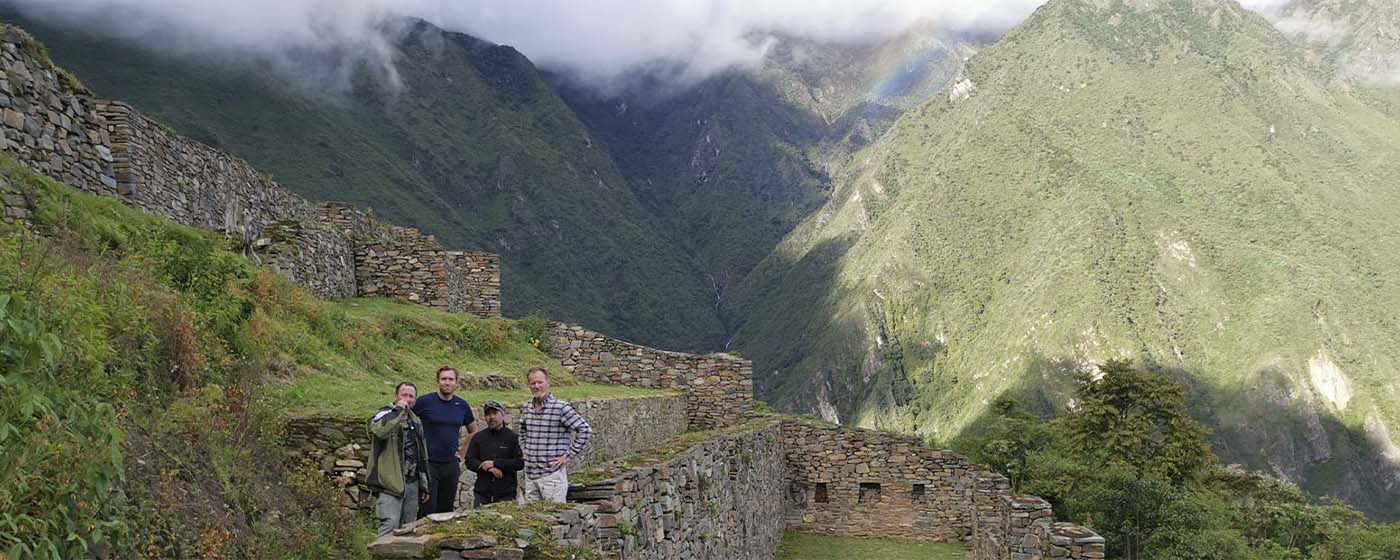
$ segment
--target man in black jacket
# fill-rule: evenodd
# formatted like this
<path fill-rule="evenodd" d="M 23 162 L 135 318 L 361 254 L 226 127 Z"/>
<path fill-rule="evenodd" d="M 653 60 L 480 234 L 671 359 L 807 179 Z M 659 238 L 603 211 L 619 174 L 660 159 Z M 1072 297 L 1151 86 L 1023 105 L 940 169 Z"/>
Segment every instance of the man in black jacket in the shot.
<path fill-rule="evenodd" d="M 497 401 L 487 401 L 483 406 L 487 428 L 476 433 L 469 443 L 465 460 L 467 468 L 478 474 L 474 485 L 475 507 L 495 502 L 512 500 L 516 497 L 517 481 L 516 473 L 525 467 L 517 434 L 505 425 L 505 408 Z"/>

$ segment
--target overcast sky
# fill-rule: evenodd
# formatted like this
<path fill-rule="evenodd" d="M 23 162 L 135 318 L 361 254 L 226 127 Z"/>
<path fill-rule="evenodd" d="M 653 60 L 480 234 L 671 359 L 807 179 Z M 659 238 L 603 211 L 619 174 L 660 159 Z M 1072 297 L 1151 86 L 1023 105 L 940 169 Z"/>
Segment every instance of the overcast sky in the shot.
<path fill-rule="evenodd" d="M 819 40 L 865 42 L 895 35 L 912 25 L 927 20 L 953 32 L 999 33 L 1020 22 L 1045 0 L 0 0 L 20 7 L 26 13 L 96 33 L 124 37 L 156 50 L 182 54 L 213 53 L 263 56 L 293 72 L 307 73 L 305 60 L 318 60 L 316 72 L 329 75 L 346 72 L 352 62 L 368 60 L 392 72 L 390 16 L 415 16 L 450 30 L 465 32 L 496 43 L 513 45 L 540 66 L 564 71 L 593 84 L 606 84 L 636 66 L 661 60 L 682 66 L 686 77 L 698 78 L 728 67 L 757 63 L 770 43 L 753 32 L 776 31 Z M 1286 0 L 1244 0 L 1246 7 L 1268 13 Z M 327 68 L 326 60 L 340 61 Z"/>

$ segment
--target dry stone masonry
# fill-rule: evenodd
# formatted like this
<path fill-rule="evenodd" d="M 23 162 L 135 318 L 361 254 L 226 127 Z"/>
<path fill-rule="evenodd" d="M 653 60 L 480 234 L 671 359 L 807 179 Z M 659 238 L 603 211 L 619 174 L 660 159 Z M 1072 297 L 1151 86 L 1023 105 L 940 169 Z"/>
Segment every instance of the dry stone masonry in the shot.
<path fill-rule="evenodd" d="M 761 559 L 773 557 L 784 528 L 782 493 L 783 481 L 782 432 L 777 423 L 769 421 L 742 431 L 721 433 L 660 464 L 646 466 L 572 492 L 569 499 L 583 503 L 571 512 L 562 512 L 554 529 L 556 536 L 572 544 L 593 544 L 620 557 L 653 560 L 727 558 Z"/>
<path fill-rule="evenodd" d="M 986 482 L 999 491 L 978 494 L 978 516 L 972 546 L 975 560 L 1036 560 L 1057 558 L 1098 560 L 1105 558 L 1104 539 L 1086 528 L 1069 523 L 1054 522 L 1051 505 L 1042 498 L 1027 495 L 1013 496 L 1006 491 L 1009 486 L 1001 475 L 990 475 Z"/>
<path fill-rule="evenodd" d="M 468 312 L 487 317 L 500 317 L 499 258 L 487 253 L 446 251 L 431 237 L 362 216 L 348 229 L 344 220 L 336 220 L 344 206 L 328 210 L 299 197 L 242 160 L 181 135 L 144 116 L 126 103 L 98 99 L 68 74 L 51 63 L 34 40 L 17 28 L 6 25 L 0 32 L 0 131 L 4 134 L 3 151 L 23 165 L 89 193 L 118 197 L 128 204 L 184 225 L 219 232 L 249 245 L 251 253 L 320 297 L 335 298 L 374 295 L 403 298 L 441 309 Z M 16 201 L 6 201 L 5 210 L 17 216 L 21 211 Z"/>
<path fill-rule="evenodd" d="M 107 119 L 119 193 L 129 204 L 185 225 L 228 234 L 237 239 L 257 240 L 270 224 L 287 220 L 309 220 L 315 217 L 313 204 L 282 187 L 244 161 L 186 137 L 175 134 L 165 127 L 143 116 L 125 103 L 114 101 L 97 101 L 97 111 Z"/>
<path fill-rule="evenodd" d="M 96 193 L 112 193 L 117 188 L 106 122 L 96 109 L 97 103 L 89 92 L 68 74 L 55 66 L 42 54 L 41 47 L 23 31 L 6 25 L 0 32 L 0 62 L 5 73 L 0 79 L 0 129 L 4 133 L 3 151 L 30 168 L 81 189 Z"/>
<path fill-rule="evenodd" d="M 782 432 L 775 421 L 762 421 L 720 433 L 663 460 L 571 492 L 571 506 L 544 515 L 552 539 L 562 544 L 591 547 L 612 557 L 649 560 L 762 559 L 774 556 L 784 528 L 782 512 Z M 478 547 L 485 536 L 454 537 L 451 541 L 471 544 L 445 550 L 430 543 L 446 541 L 434 533 L 434 524 L 421 522 L 401 535 L 389 535 L 370 545 L 369 552 L 375 558 L 522 558 L 524 552 L 493 539 L 494 545 Z M 495 505 L 469 515 L 494 516 Z"/>
<path fill-rule="evenodd" d="M 28 222 L 32 209 L 30 203 L 24 193 L 14 186 L 9 177 L 0 173 L 0 223 Z"/>
<path fill-rule="evenodd" d="M 784 423 L 788 473 L 788 526 L 802 531 L 858 537 L 905 538 L 912 536 L 946 542 L 963 542 L 971 533 L 975 468 L 965 457 L 949 452 L 927 448 L 918 438 L 903 437 L 876 431 L 852 429 L 814 421 L 792 421 Z"/>
<path fill-rule="evenodd" d="M 707 428 L 733 425 L 745 422 L 753 416 L 752 382 L 752 364 L 749 360 L 727 354 L 696 355 L 658 350 L 614 339 L 586 329 L 556 322 L 551 325 L 552 355 L 579 378 L 606 384 L 682 390 L 686 397 L 688 421 L 693 428 Z"/>
<path fill-rule="evenodd" d="M 714 431 L 694 444 L 667 455 L 668 444 L 643 455 L 658 457 L 649 464 L 631 466 L 615 476 L 570 488 L 570 507 L 547 515 L 553 539 L 562 544 L 592 546 L 614 558 L 654 560 L 727 558 L 772 559 L 783 530 L 794 530 L 851 536 L 933 540 L 966 544 L 973 560 L 1103 559 L 1103 539 L 1082 526 L 1054 522 L 1050 505 L 1039 497 L 1011 495 L 1006 478 L 983 471 L 957 454 L 927 448 L 915 439 L 779 416 Z M 389 536 L 369 551 L 378 559 L 391 556 L 377 553 L 393 543 L 396 557 L 427 558 L 425 545 Z M 440 558 L 491 558 L 444 552 Z"/>

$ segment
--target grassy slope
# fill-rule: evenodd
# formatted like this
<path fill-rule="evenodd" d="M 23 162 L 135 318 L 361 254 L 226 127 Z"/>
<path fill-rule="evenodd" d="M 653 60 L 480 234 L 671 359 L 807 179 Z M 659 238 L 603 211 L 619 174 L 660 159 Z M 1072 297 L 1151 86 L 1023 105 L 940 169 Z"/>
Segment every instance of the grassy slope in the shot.
<path fill-rule="evenodd" d="M 337 509 L 331 490 L 309 467 L 285 463 L 281 427 L 290 412 L 366 415 L 385 402 L 395 380 L 412 379 L 427 387 L 437 366 L 451 363 L 474 375 L 497 371 L 514 379 L 527 365 L 551 363 L 532 341 L 541 337 L 528 322 L 483 319 L 384 300 L 322 301 L 230 251 L 223 237 L 183 227 L 50 181 L 5 160 L 0 166 L 34 201 L 34 238 L 6 230 L 0 241 L 0 295 L 33 303 L 32 313 L 10 305 L 10 322 L 0 328 L 0 352 L 7 369 L 0 382 L 0 424 L 5 427 L 4 447 L 34 450 L 0 458 L 0 550 L 58 542 L 57 557 L 78 557 L 79 542 L 101 542 L 122 554 L 153 558 L 226 557 L 328 558 L 362 556 L 365 525 Z M 53 336 L 61 351 L 41 363 L 21 361 L 9 370 L 27 324 Z M 553 380 L 564 398 L 629 397 L 660 392 L 578 383 L 559 370 Z M 468 398 L 526 399 L 523 391 L 467 392 Z"/>
<path fill-rule="evenodd" d="M 179 131 L 243 157 L 291 189 L 314 199 L 347 200 L 373 207 L 380 217 L 434 234 L 450 248 L 484 249 L 503 255 L 503 308 L 514 317 L 539 309 L 553 316 L 646 344 L 680 350 L 710 350 L 719 346 L 723 331 L 710 304 L 709 284 L 665 230 L 654 225 L 611 160 L 522 55 L 510 48 L 489 45 L 419 24 L 402 40 L 396 65 L 404 87 L 398 91 L 360 75 L 351 92 L 337 96 L 319 90 L 303 96 L 254 68 L 225 61 L 169 59 L 116 41 L 99 40 L 26 20 L 22 23 L 49 46 L 55 60 L 75 73 L 101 96 L 125 100 Z"/>
<path fill-rule="evenodd" d="M 776 554 L 779 560 L 841 560 L 855 558 L 874 560 L 959 560 L 965 558 L 967 553 L 963 548 L 955 545 L 917 541 L 904 541 L 889 539 L 868 539 L 790 532 L 786 532 Z"/>
<path fill-rule="evenodd" d="M 747 319 L 738 326 L 735 347 L 755 359 L 764 394 L 784 406 L 812 409 L 825 398 L 849 421 L 948 438 L 968 427 L 1000 393 L 1020 394 L 1048 413 L 1063 404 L 1070 373 L 1088 363 L 1124 355 L 1177 374 L 1201 392 L 1196 411 L 1219 429 L 1218 443 L 1225 458 L 1309 480 L 1313 489 L 1356 499 L 1374 511 L 1390 507 L 1374 487 L 1384 480 L 1368 457 L 1362 425 L 1369 416 L 1400 427 L 1395 378 L 1400 236 L 1392 226 L 1400 219 L 1400 171 L 1391 148 L 1400 142 L 1400 124 L 1335 84 L 1263 20 L 1226 2 L 1170 0 L 1143 12 L 1117 3 L 1103 9 L 1078 0 L 1059 0 L 1040 9 L 1029 21 L 971 60 L 965 72 L 977 89 L 966 101 L 935 100 L 907 114 L 840 177 L 831 203 L 789 237 L 733 299 L 733 310 Z M 1310 378 L 1309 359 L 1327 358 L 1343 372 L 1354 395 L 1344 408 L 1327 402 Z"/>

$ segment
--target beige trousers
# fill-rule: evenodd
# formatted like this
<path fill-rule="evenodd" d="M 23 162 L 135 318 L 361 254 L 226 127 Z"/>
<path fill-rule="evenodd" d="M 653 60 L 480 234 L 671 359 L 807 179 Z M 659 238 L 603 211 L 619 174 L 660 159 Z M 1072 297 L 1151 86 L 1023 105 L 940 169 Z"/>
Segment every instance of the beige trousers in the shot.
<path fill-rule="evenodd" d="M 548 501 L 562 503 L 566 501 L 569 482 L 568 484 L 566 469 L 562 468 L 554 472 L 534 480 L 526 479 L 522 502 L 526 504 L 538 501 Z"/>

